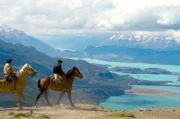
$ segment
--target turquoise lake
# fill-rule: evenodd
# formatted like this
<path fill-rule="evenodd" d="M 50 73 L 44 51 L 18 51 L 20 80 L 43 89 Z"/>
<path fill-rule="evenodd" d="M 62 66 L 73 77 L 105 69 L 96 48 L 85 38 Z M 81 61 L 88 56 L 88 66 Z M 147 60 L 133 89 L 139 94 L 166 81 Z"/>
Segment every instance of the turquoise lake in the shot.
<path fill-rule="evenodd" d="M 114 97 L 116 96 L 111 96 L 106 102 L 98 104 L 101 106 L 103 106 L 110 109 L 117 110 L 115 109 L 126 110 L 131 110 L 137 108 L 150 108 L 157 107 L 155 108 L 172 107 L 180 107 L 180 96 L 162 96 L 164 97 L 160 96 L 137 96 L 127 95 L 123 95 L 125 96 Z"/>
<path fill-rule="evenodd" d="M 111 109 L 130 110 L 136 108 L 150 108 L 157 107 L 155 108 L 168 107 L 180 107 L 180 95 L 172 96 L 144 96 L 128 95 L 124 95 L 122 96 L 112 96 L 104 102 L 99 104 L 101 106 Z M 174 85 L 180 85 L 180 82 L 176 81 L 178 80 L 178 76 L 172 75 L 166 75 L 158 74 L 160 75 L 150 74 L 135 74 L 116 72 L 110 72 L 115 73 L 119 75 L 129 75 L 137 79 L 143 80 L 160 81 L 164 81 L 169 80 L 167 81 L 172 81 L 172 83 L 167 83 L 173 86 L 152 86 L 142 85 L 138 87 L 147 88 L 163 90 L 166 90 L 174 92 L 180 93 L 180 87 Z M 117 66 L 134 68 L 138 68 L 142 69 L 149 68 L 159 68 L 167 70 L 172 72 L 176 72 L 179 73 L 180 71 L 180 66 L 172 65 L 151 64 L 145 63 L 134 63 L 116 62 L 112 62 L 100 60 L 93 59 L 87 58 L 72 58 L 70 59 L 79 60 L 84 60 L 90 63 L 96 64 L 107 65 L 108 65 L 109 68 L 112 68 Z"/>
<path fill-rule="evenodd" d="M 180 85 L 180 81 L 179 83 L 178 78 L 180 76 L 171 75 L 157 74 L 134 74 L 126 73 L 118 72 L 110 71 L 113 73 L 120 75 L 128 75 L 134 78 L 142 80 L 158 81 L 172 81 L 172 83 L 167 83 L 165 84 L 174 85 Z"/>
<path fill-rule="evenodd" d="M 155 108 L 170 107 L 180 107 L 180 95 L 172 96 L 144 96 L 128 95 L 124 95 L 122 96 L 112 96 L 105 102 L 98 104 L 101 106 L 103 106 L 110 109 L 117 110 L 115 109 L 126 110 L 131 110 L 137 108 L 150 108 L 157 107 Z M 168 86 L 148 86 L 142 85 L 144 86 L 138 86 L 144 88 L 158 89 L 162 90 L 166 90 L 178 93 L 180 94 L 180 87 Z"/>
<path fill-rule="evenodd" d="M 114 67 L 119 66 L 124 67 L 139 68 L 143 69 L 148 68 L 160 68 L 173 72 L 180 72 L 180 66 L 174 65 L 166 65 L 156 64 L 140 63 L 135 63 L 119 62 L 115 62 L 100 60 L 88 58 L 70 58 L 68 59 L 80 60 L 84 60 L 90 63 L 105 65 L 109 65 L 110 67 Z"/>

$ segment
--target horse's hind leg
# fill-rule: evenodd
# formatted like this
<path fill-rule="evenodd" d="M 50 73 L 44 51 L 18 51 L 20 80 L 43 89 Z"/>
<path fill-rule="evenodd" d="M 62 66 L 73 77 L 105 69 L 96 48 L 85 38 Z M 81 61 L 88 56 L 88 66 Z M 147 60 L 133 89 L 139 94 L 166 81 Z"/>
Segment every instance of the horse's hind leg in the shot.
<path fill-rule="evenodd" d="M 44 93 L 46 101 L 47 101 L 48 105 L 52 107 L 52 106 L 49 100 L 48 99 L 48 91 L 47 89 Z"/>
<path fill-rule="evenodd" d="M 36 100 L 35 105 L 36 109 L 38 107 L 37 104 L 37 103 L 39 99 L 43 93 L 43 91 L 40 91 L 40 92 L 37 97 Z"/>

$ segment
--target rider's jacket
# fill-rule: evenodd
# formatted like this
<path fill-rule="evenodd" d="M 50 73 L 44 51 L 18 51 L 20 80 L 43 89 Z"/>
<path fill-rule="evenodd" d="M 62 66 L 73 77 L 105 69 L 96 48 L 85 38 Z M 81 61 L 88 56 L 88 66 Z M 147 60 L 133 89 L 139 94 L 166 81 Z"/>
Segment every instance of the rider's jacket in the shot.
<path fill-rule="evenodd" d="M 14 72 L 10 63 L 6 63 L 4 67 L 4 75 L 13 74 Z"/>

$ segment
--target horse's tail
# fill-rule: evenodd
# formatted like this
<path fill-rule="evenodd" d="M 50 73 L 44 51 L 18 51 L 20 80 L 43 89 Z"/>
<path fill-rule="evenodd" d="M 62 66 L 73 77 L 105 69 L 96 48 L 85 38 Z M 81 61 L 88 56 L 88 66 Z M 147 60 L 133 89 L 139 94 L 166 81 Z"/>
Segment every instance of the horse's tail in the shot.
<path fill-rule="evenodd" d="M 38 88 L 40 92 L 43 92 L 44 90 L 45 89 L 41 87 L 40 82 L 41 80 L 39 78 L 38 83 Z"/>

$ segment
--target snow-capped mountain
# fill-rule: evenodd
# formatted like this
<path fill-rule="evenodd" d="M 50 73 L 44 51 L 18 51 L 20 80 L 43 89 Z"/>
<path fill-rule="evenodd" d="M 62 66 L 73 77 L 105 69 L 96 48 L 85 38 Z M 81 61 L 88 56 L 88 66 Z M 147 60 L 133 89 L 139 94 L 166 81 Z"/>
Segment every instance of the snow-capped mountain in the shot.
<path fill-rule="evenodd" d="M 180 38 L 170 37 L 165 37 L 149 36 L 137 35 L 133 36 L 127 35 L 113 35 L 107 40 L 105 40 L 99 44 L 99 46 L 110 45 L 122 46 L 129 47 L 136 47 L 148 49 L 165 50 L 180 50 Z"/>
<path fill-rule="evenodd" d="M 4 24 L 0 26 L 0 32 L 10 32 L 16 29 L 11 28 L 8 26 Z"/>
<path fill-rule="evenodd" d="M 47 45 L 39 40 L 38 39 L 26 34 L 26 33 L 20 30 L 14 29 L 8 26 L 3 24 L 3 25 L 0 26 L 0 40 L 2 40 L 9 43 L 15 44 L 19 43 L 24 45 L 27 46 L 31 46 L 35 47 L 38 51 L 40 51 L 44 53 L 50 54 L 55 51 L 55 49 Z"/>

